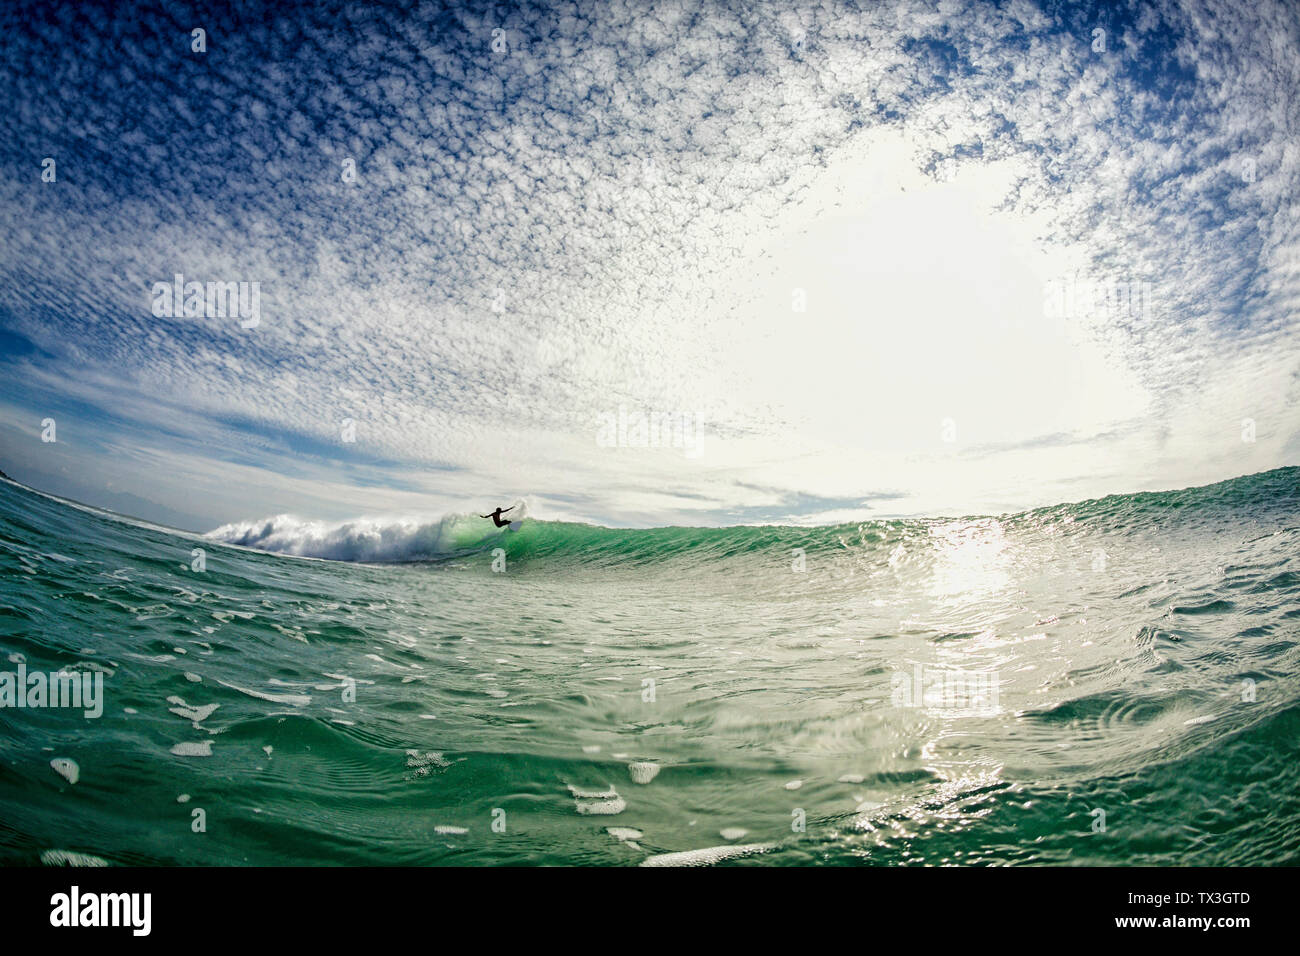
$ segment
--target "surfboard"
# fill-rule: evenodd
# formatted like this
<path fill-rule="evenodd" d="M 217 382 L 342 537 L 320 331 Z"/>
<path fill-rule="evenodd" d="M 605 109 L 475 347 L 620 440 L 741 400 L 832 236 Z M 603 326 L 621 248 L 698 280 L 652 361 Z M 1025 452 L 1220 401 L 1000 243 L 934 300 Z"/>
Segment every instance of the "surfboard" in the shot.
<path fill-rule="evenodd" d="M 509 529 L 513 531 L 519 530 L 522 524 L 522 519 L 509 522 Z"/>

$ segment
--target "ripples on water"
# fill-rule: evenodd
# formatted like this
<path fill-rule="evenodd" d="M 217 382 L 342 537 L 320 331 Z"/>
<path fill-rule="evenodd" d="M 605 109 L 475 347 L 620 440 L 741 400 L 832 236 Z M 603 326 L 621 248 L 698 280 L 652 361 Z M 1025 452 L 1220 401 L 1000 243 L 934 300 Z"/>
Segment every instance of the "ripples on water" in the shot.
<path fill-rule="evenodd" d="M 1300 824 L 1297 790 L 1300 469 L 1285 469 L 1198 490 L 1118 497 L 998 519 L 896 521 L 813 529 L 773 528 L 614 530 L 531 521 L 519 532 L 485 538 L 476 549 L 417 563 L 368 565 L 270 555 L 109 517 L 0 484 L 0 668 L 103 670 L 105 715 L 92 721 L 73 711 L 0 709 L 0 862 L 58 862 L 71 852 L 114 863 L 397 864 L 959 863 L 1294 864 Z M 906 701 L 918 678 L 987 678 L 996 698 Z M 54 759 L 76 762 L 76 783 L 50 766 Z M 206 549 L 207 571 L 190 571 L 192 548 Z M 506 550 L 506 572 L 492 572 L 494 547 Z"/>

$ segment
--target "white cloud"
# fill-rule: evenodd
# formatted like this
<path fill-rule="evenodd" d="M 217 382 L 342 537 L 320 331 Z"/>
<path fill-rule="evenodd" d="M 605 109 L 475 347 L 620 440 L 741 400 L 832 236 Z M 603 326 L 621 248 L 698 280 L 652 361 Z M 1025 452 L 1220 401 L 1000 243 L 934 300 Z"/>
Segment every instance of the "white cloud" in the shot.
<path fill-rule="evenodd" d="M 562 514 L 625 523 L 704 522 L 800 500 L 888 498 L 859 513 L 1002 510 L 1103 493 L 1188 484 L 1291 463 L 1300 429 L 1294 313 L 1300 298 L 1298 100 L 1300 33 L 1292 6 L 1199 4 L 1052 14 L 1021 2 L 967 7 L 900 4 L 779 10 L 747 5 L 561 7 L 496 18 L 352 15 L 338 22 L 276 20 L 267 29 L 215 30 L 207 61 L 159 46 L 158 25 L 140 21 L 112 43 L 43 21 L 11 39 L 14 104 L 0 124 L 35 174 L 1 188 L 11 232 L 1 239 L 0 320 L 39 351 L 9 360 L 15 427 L 43 406 L 114 434 L 120 479 L 169 508 L 188 503 L 215 521 L 282 511 L 288 497 L 334 519 L 361 505 L 429 511 L 482 495 L 533 494 Z M 263 324 L 153 318 L 147 290 L 178 271 L 195 278 L 261 281 Z M 595 419 L 621 405 L 699 414 L 711 439 L 699 462 L 667 450 L 608 449 L 595 444 Z M 1155 314 L 1067 322 L 1042 314 L 1043 283 L 1061 276 L 1150 283 Z M 60 183 L 39 182 L 40 153 L 58 156 Z M 84 472 L 95 473 L 108 452 L 87 446 Z M 1239 440 L 1242 417 L 1260 422 L 1255 443 Z M 339 441 L 341 419 L 356 421 L 356 444 Z M 1095 25 L 1108 29 L 1106 52 L 1091 49 Z M 239 475 L 239 495 L 221 490 L 225 470 Z M 386 477 L 404 491 L 356 490 Z M 940 421 L 952 417 L 958 441 L 942 442 Z M 491 50 L 496 27 L 506 30 L 508 53 Z M 793 289 L 807 293 L 808 311 L 792 311 Z M 358 182 L 343 181 L 343 161 L 354 160 Z"/>

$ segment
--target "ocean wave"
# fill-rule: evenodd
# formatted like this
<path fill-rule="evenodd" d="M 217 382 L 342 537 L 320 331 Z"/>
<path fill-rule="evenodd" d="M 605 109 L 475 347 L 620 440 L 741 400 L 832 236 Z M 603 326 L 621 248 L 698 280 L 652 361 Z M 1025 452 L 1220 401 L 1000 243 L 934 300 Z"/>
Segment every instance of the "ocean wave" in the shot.
<path fill-rule="evenodd" d="M 994 549 L 1002 533 L 1027 535 L 1048 544 L 1067 545 L 1080 554 L 1052 554 L 1052 559 L 1078 563 L 1084 547 L 1090 562 L 1102 551 L 1131 546 L 1139 529 L 1178 528 L 1189 534 L 1217 533 L 1239 522 L 1240 509 L 1249 508 L 1260 519 L 1265 511 L 1292 512 L 1300 499 L 1300 468 L 1291 467 L 1196 488 L 1133 494 L 1051 506 L 1009 515 L 878 519 L 822 526 L 788 525 L 675 526 L 646 528 L 613 528 L 578 522 L 540 520 L 532 516 L 526 499 L 516 499 L 509 517 L 529 519 L 517 531 L 508 533 L 476 514 L 451 513 L 437 518 L 360 518 L 334 523 L 285 515 L 228 524 L 207 533 L 207 539 L 280 554 L 349 562 L 390 563 L 433 561 L 501 546 L 511 558 L 542 557 L 631 565 L 674 559 L 744 563 L 747 557 L 770 561 L 772 553 L 783 551 L 797 561 L 800 555 L 833 555 L 851 562 L 840 569 L 844 575 L 887 569 L 896 576 L 928 572 L 936 544 L 964 544 L 968 554 Z"/>

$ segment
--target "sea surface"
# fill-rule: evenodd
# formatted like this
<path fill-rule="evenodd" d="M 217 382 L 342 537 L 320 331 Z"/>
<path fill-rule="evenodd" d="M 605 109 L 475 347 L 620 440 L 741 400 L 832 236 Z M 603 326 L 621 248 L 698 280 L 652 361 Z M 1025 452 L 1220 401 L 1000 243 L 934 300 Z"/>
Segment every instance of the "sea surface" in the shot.
<path fill-rule="evenodd" d="M 1007 516 L 884 521 L 834 526 L 614 529 L 528 518 L 513 532 L 471 516 L 326 526 L 279 516 L 197 536 L 107 514 L 0 481 L 0 670 L 103 675 L 102 716 L 68 708 L 0 707 L 0 863 L 415 865 L 1268 865 L 1300 863 L 1300 469 L 1287 468 L 1192 490 L 1119 496 Z"/>

